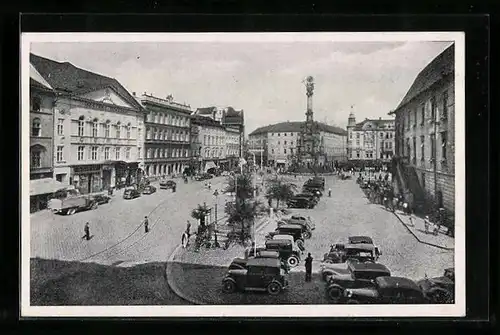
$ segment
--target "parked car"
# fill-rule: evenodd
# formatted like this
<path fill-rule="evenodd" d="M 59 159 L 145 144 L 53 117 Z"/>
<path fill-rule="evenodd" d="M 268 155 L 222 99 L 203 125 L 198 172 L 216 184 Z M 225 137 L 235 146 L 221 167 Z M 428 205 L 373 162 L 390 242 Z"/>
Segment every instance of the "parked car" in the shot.
<path fill-rule="evenodd" d="M 372 287 L 348 289 L 344 290 L 344 296 L 338 301 L 350 304 L 428 304 L 429 300 L 425 296 L 423 292 L 415 282 L 407 278 L 399 277 L 393 277 L 385 276 L 376 278 Z"/>
<path fill-rule="evenodd" d="M 100 205 L 109 203 L 111 199 L 111 197 L 105 194 L 101 194 L 103 193 L 94 195 L 94 200 Z"/>
<path fill-rule="evenodd" d="M 140 197 L 141 194 L 135 189 L 129 188 L 124 191 L 123 198 L 126 199 L 134 199 Z"/>
<path fill-rule="evenodd" d="M 146 186 L 145 186 L 142 192 L 144 194 L 152 194 L 156 192 L 156 187 L 152 186 L 153 185 L 148 185 Z"/>
<path fill-rule="evenodd" d="M 272 239 L 274 235 L 289 235 L 293 237 L 295 242 L 299 247 L 304 245 L 304 239 L 311 237 L 311 232 L 306 228 L 299 224 L 284 224 L 276 228 L 274 232 L 271 232 L 266 235 L 266 239 Z"/>
<path fill-rule="evenodd" d="M 450 304 L 454 303 L 455 281 L 455 268 L 446 268 L 442 277 L 427 278 L 417 281 L 417 284 L 422 290 L 427 299 L 436 304 Z"/>
<path fill-rule="evenodd" d="M 229 269 L 222 281 L 222 291 L 225 293 L 232 293 L 238 291 L 266 291 L 271 295 L 277 295 L 284 291 L 288 286 L 288 282 L 285 277 L 284 271 L 281 267 L 280 259 L 270 258 L 254 258 L 248 260 L 244 269 Z"/>
<path fill-rule="evenodd" d="M 348 263 L 347 269 L 344 271 L 339 270 L 335 273 L 331 274 L 326 277 L 327 287 L 327 295 L 331 301 L 336 302 L 344 296 L 345 289 L 361 288 L 374 286 L 374 278 L 385 276 L 391 276 L 390 270 L 384 265 L 377 263 Z"/>
<path fill-rule="evenodd" d="M 320 198 L 318 195 L 310 192 L 307 192 L 303 193 L 299 193 L 294 195 L 294 197 L 308 198 L 310 202 L 314 204 L 315 206 L 319 202 Z"/>
<path fill-rule="evenodd" d="M 301 251 L 297 248 L 292 240 L 288 239 L 275 239 L 271 240 L 267 240 L 265 243 L 265 250 L 272 251 L 276 251 L 279 253 L 279 257 L 291 267 L 295 267 L 299 264 L 301 257 Z"/>
<path fill-rule="evenodd" d="M 281 259 L 279 252 L 276 250 L 267 250 L 265 246 L 259 246 L 255 248 L 249 248 L 245 250 L 245 258 L 243 259 L 239 258 L 235 258 L 229 267 L 242 266 L 246 266 L 246 262 L 250 259 L 255 258 L 271 258 L 280 259 L 282 268 L 284 269 L 286 274 L 289 271 L 290 267 L 285 260 Z"/>
<path fill-rule="evenodd" d="M 376 262 L 382 254 L 380 248 L 374 245 L 372 239 L 366 236 L 350 236 L 347 244 L 339 243 L 332 245 L 329 252 L 324 255 L 323 262 L 330 263 L 343 263 L 350 259 L 357 262 Z"/>
<path fill-rule="evenodd" d="M 172 189 L 175 185 L 176 187 L 176 182 L 172 180 L 161 180 L 160 183 L 160 189 Z"/>
<path fill-rule="evenodd" d="M 311 209 L 315 207 L 316 203 L 317 202 L 313 200 L 309 197 L 299 196 L 293 196 L 293 197 L 287 200 L 287 207 L 290 208 Z"/>
<path fill-rule="evenodd" d="M 298 216 L 293 216 L 290 218 L 283 219 L 279 221 L 278 220 L 277 226 L 278 224 L 278 228 L 292 224 L 293 225 L 298 225 L 302 226 L 303 230 L 303 231 L 302 235 L 304 239 L 308 239 L 311 238 L 312 234 L 312 230 L 314 230 L 316 226 L 312 223 L 310 219 Z"/>

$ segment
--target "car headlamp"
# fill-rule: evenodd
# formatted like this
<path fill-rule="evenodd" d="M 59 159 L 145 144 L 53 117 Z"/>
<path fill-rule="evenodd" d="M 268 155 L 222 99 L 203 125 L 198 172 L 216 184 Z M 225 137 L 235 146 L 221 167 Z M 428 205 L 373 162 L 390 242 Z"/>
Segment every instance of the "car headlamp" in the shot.
<path fill-rule="evenodd" d="M 353 291 L 347 290 L 345 292 L 346 297 L 348 297 L 348 298 L 352 297 L 353 293 L 351 292 Z"/>

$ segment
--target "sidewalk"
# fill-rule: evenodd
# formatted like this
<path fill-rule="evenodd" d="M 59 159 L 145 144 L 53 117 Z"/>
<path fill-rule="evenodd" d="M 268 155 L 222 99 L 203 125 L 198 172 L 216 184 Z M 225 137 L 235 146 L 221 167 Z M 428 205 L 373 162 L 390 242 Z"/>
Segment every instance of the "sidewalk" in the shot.
<path fill-rule="evenodd" d="M 454 250 L 455 242 L 454 238 L 446 235 L 446 228 L 442 227 L 436 236 L 429 231 L 427 234 L 425 231 L 424 219 L 418 217 L 414 215 L 410 216 L 405 214 L 400 211 L 396 211 L 395 214 L 400 221 L 408 230 L 419 242 L 433 246 L 439 248 L 447 250 Z"/>

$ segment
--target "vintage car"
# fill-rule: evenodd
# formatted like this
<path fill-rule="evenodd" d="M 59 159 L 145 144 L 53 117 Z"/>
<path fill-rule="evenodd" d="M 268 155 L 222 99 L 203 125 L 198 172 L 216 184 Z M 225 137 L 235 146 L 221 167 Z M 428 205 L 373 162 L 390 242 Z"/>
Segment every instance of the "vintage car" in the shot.
<path fill-rule="evenodd" d="M 105 194 L 99 193 L 101 194 L 98 194 L 94 195 L 94 200 L 100 205 L 109 203 L 111 199 L 111 197 Z"/>
<path fill-rule="evenodd" d="M 176 182 L 172 180 L 161 180 L 159 184 L 160 185 L 160 189 L 172 189 L 175 185 L 176 187 Z"/>
<path fill-rule="evenodd" d="M 455 272 L 454 268 L 446 268 L 442 277 L 427 278 L 417 281 L 417 285 L 421 288 L 424 294 L 432 303 L 439 304 L 450 304 L 454 303 L 455 279 Z"/>
<path fill-rule="evenodd" d="M 248 259 L 257 258 L 271 258 L 280 259 L 282 268 L 285 270 L 285 273 L 289 273 L 290 267 L 285 259 L 281 258 L 279 251 L 275 250 L 267 250 L 265 246 L 259 246 L 255 248 L 249 248 L 245 250 L 245 258 L 235 258 L 231 264 L 229 268 L 239 268 L 246 267 L 246 262 L 247 264 Z"/>
<path fill-rule="evenodd" d="M 363 236 L 353 236 L 348 238 L 348 244 L 339 243 L 332 245 L 330 251 L 324 255 L 323 263 L 343 263 L 349 259 L 358 262 L 376 262 L 382 254 L 380 248 L 374 245 L 370 237 Z"/>
<path fill-rule="evenodd" d="M 141 195 L 138 190 L 137 190 L 134 188 L 129 188 L 125 190 L 123 196 L 124 199 L 134 199 L 140 197 Z"/>
<path fill-rule="evenodd" d="M 142 192 L 144 194 L 152 194 L 156 192 L 156 187 L 152 186 L 153 185 L 148 185 L 146 186 L 145 186 Z"/>
<path fill-rule="evenodd" d="M 304 240 L 308 234 L 307 232 L 307 228 L 299 224 L 283 224 L 277 228 L 276 228 L 274 232 L 271 232 L 266 235 L 266 239 L 273 239 L 273 235 L 289 235 L 294 238 L 294 242 L 298 245 L 304 245 Z"/>
<path fill-rule="evenodd" d="M 420 288 L 415 282 L 407 278 L 399 277 L 384 276 L 382 277 L 377 277 L 374 281 L 374 285 L 370 287 L 347 289 L 344 291 L 344 295 L 338 302 L 352 304 L 428 304 L 429 302 Z"/>
<path fill-rule="evenodd" d="M 385 276 L 391 276 L 390 270 L 384 265 L 377 263 L 348 263 L 347 268 L 345 269 L 338 269 L 335 273 L 331 274 L 326 277 L 327 287 L 327 294 L 331 301 L 336 302 L 344 296 L 345 289 L 372 287 L 374 284 L 374 278 Z"/>
<path fill-rule="evenodd" d="M 288 239 L 275 239 L 271 240 L 267 240 L 265 243 L 265 250 L 270 251 L 278 251 L 280 259 L 286 262 L 290 267 L 294 267 L 298 265 L 300 261 L 301 257 L 301 251 L 297 248 L 292 240 Z"/>
<path fill-rule="evenodd" d="M 303 226 L 312 231 L 316 228 L 315 224 L 311 221 L 310 217 L 306 217 L 298 215 L 292 215 L 292 216 L 285 218 L 278 222 L 278 226 L 282 225 L 283 223 L 294 224 L 298 224 Z"/>
<path fill-rule="evenodd" d="M 228 270 L 228 271 L 222 281 L 222 291 L 225 293 L 232 293 L 238 291 L 266 291 L 271 295 L 277 295 L 284 291 L 288 286 L 288 282 L 285 277 L 284 270 L 282 269 L 280 260 L 273 258 L 254 258 L 247 260 L 245 268 L 240 269 L 238 268 Z"/>
<path fill-rule="evenodd" d="M 196 175 L 195 178 L 196 181 L 201 181 L 211 179 L 213 178 L 213 175 L 208 173 L 204 173 L 202 174 Z"/>
<path fill-rule="evenodd" d="M 306 196 L 294 195 L 294 196 L 289 199 L 288 199 L 286 203 L 288 208 L 311 209 L 314 208 L 317 202 L 310 197 Z"/>
<path fill-rule="evenodd" d="M 322 197 L 323 195 L 322 190 L 319 186 L 315 185 L 304 185 L 302 188 L 302 193 L 310 193 L 316 196 L 317 197 Z"/>

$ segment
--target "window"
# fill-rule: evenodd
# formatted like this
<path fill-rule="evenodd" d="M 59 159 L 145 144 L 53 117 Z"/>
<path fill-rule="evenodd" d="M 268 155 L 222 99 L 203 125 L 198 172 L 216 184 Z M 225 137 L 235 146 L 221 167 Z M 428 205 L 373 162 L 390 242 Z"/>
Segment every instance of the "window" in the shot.
<path fill-rule="evenodd" d="M 39 118 L 34 118 L 32 122 L 32 136 L 38 137 L 41 136 L 41 122 Z"/>
<path fill-rule="evenodd" d="M 280 141 L 278 141 L 277 144 L 280 145 Z"/>
<path fill-rule="evenodd" d="M 292 147 L 290 150 L 291 155 L 292 154 L 294 153 L 294 149 Z"/>
<path fill-rule="evenodd" d="M 284 141 L 284 145 L 287 145 L 287 141 Z"/>
<path fill-rule="evenodd" d="M 84 146 L 78 146 L 77 157 L 78 160 L 80 161 L 84 159 Z"/>
<path fill-rule="evenodd" d="M 57 134 L 61 136 L 64 134 L 64 120 L 63 118 L 59 118 L 58 120 L 57 129 Z"/>
<path fill-rule="evenodd" d="M 410 129 L 411 125 L 411 111 L 408 111 L 406 115 L 406 125 L 407 129 Z"/>
<path fill-rule="evenodd" d="M 116 160 L 120 160 L 120 149 L 121 148 L 117 147 L 115 149 L 115 158 Z"/>
<path fill-rule="evenodd" d="M 448 132 L 445 131 L 441 132 L 441 158 L 442 162 L 445 162 L 447 159 L 447 133 Z"/>
<path fill-rule="evenodd" d="M 412 159 L 414 165 L 416 162 L 417 149 L 416 148 L 416 137 L 413 137 L 413 146 Z"/>
<path fill-rule="evenodd" d="M 442 112 L 441 119 L 447 119 L 448 113 L 448 92 L 447 90 L 443 92 L 442 101 L 443 99 L 443 107 Z"/>
<path fill-rule="evenodd" d="M 84 118 L 85 117 L 81 116 L 78 121 L 78 136 L 84 136 Z"/>
<path fill-rule="evenodd" d="M 109 138 L 110 136 L 110 122 L 108 119 L 104 125 L 104 136 L 105 138 Z"/>
<path fill-rule="evenodd" d="M 61 146 L 57 146 L 56 154 L 56 158 L 57 162 L 62 162 L 63 160 L 63 148 L 65 147 Z"/>
<path fill-rule="evenodd" d="M 358 150 L 356 153 L 356 157 L 359 158 L 360 158 L 360 154 Z"/>
<path fill-rule="evenodd" d="M 91 149 L 91 156 L 92 154 L 91 159 L 93 160 L 97 160 L 97 155 L 98 147 L 94 146 Z"/>
<path fill-rule="evenodd" d="M 142 139 L 142 130 L 139 126 L 139 128 L 137 128 L 137 139 Z"/>
<path fill-rule="evenodd" d="M 32 111 L 36 112 L 40 112 L 41 108 L 41 99 L 38 97 L 33 97 L 32 100 Z"/>
<path fill-rule="evenodd" d="M 275 149 L 273 147 L 272 152 L 273 155 L 275 153 Z"/>
<path fill-rule="evenodd" d="M 291 140 L 290 145 L 293 146 L 293 141 L 292 142 Z"/>
<path fill-rule="evenodd" d="M 287 149 L 285 147 L 284 152 L 285 155 L 287 153 Z"/>
<path fill-rule="evenodd" d="M 94 119 L 92 123 L 92 136 L 94 137 L 98 137 L 98 120 L 96 119 Z"/>
<path fill-rule="evenodd" d="M 278 137 L 280 137 L 280 133 L 278 133 Z"/>
<path fill-rule="evenodd" d="M 436 145 L 436 141 L 435 134 L 431 134 L 430 136 L 431 150 L 431 160 L 435 161 Z"/>
<path fill-rule="evenodd" d="M 34 168 L 40 168 L 41 166 L 41 151 L 37 149 L 33 149 L 31 152 L 31 167 Z"/>
<path fill-rule="evenodd" d="M 359 141 L 360 137 L 360 133 L 356 133 L 356 139 L 358 139 Z"/>
<path fill-rule="evenodd" d="M 131 127 L 130 123 L 129 123 L 126 128 L 126 133 L 127 139 L 130 139 L 131 135 Z"/>
<path fill-rule="evenodd" d="M 420 124 L 422 127 L 425 123 L 425 107 L 424 103 L 421 107 L 420 111 L 421 117 Z"/>
<path fill-rule="evenodd" d="M 349 138 L 352 139 L 352 132 L 349 133 Z"/>
<path fill-rule="evenodd" d="M 126 159 L 130 159 L 130 155 L 131 149 L 132 148 L 128 147 L 126 149 Z"/>
<path fill-rule="evenodd" d="M 116 138 L 120 138 L 121 136 L 121 126 L 119 122 L 116 126 Z"/>
<path fill-rule="evenodd" d="M 436 99 L 437 98 L 433 97 L 431 99 L 431 120 L 434 121 L 435 121 L 436 117 Z"/>
<path fill-rule="evenodd" d="M 109 160 L 110 158 L 110 149 L 109 147 L 105 147 L 104 150 L 104 158 L 105 160 Z"/>
<path fill-rule="evenodd" d="M 356 145 L 359 146 L 360 146 L 360 141 L 358 138 L 356 141 Z"/>
<path fill-rule="evenodd" d="M 383 139 L 384 135 L 382 132 L 380 133 L 379 134 L 380 139 Z"/>

